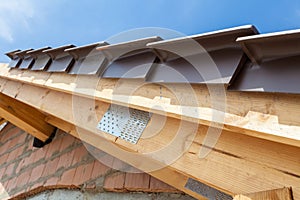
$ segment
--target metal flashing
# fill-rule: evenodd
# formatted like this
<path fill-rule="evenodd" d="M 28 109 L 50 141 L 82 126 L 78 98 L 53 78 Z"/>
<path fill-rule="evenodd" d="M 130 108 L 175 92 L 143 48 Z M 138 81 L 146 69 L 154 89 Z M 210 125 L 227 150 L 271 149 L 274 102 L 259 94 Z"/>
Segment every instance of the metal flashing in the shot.
<path fill-rule="evenodd" d="M 15 54 L 21 51 L 22 50 L 18 49 L 13 51 L 11 51 L 4 54 L 9 57 L 11 59 L 17 58 L 19 57 Z"/>
<path fill-rule="evenodd" d="M 27 54 L 28 54 L 32 57 L 36 58 L 39 54 L 43 54 L 43 51 L 51 49 L 51 47 L 47 47 L 49 46 L 45 47 L 44 47 L 37 49 L 32 50 L 27 52 Z"/>
<path fill-rule="evenodd" d="M 99 51 L 96 50 L 97 47 L 108 45 L 108 43 L 106 42 L 98 42 L 100 43 L 96 43 L 78 47 L 76 47 L 65 50 L 67 52 L 75 59 L 75 62 L 72 68 L 70 69 L 69 74 L 83 74 L 85 75 L 90 74 L 94 74 L 99 75 L 104 64 L 106 64 L 105 56 Z"/>
<path fill-rule="evenodd" d="M 244 54 L 240 50 L 236 49 L 229 49 L 225 51 L 222 50 L 210 52 L 206 55 L 196 55 L 190 56 L 186 58 L 179 58 L 164 62 L 158 62 L 153 66 L 146 79 L 147 82 L 164 83 L 181 83 L 204 84 L 208 83 L 213 84 L 230 84 L 232 77 L 235 76 L 235 72 L 240 69 L 246 60 Z M 191 63 L 197 63 L 194 65 Z M 216 69 L 214 65 L 218 67 Z"/>
<path fill-rule="evenodd" d="M 92 52 L 95 48 L 107 45 L 110 45 L 107 42 L 103 41 L 101 42 L 99 42 L 86 45 L 82 46 L 74 47 L 66 49 L 65 52 L 67 52 L 75 58 L 73 59 L 79 60 L 77 59 L 82 58 L 88 56 L 88 54 L 93 53 L 94 51 Z"/>
<path fill-rule="evenodd" d="M 300 71 L 300 56 L 294 56 L 292 57 L 283 58 L 275 60 L 272 60 L 258 64 L 248 61 L 231 85 L 228 88 L 229 91 L 266 92 L 274 92 L 287 93 L 300 94 L 300 81 L 299 77 Z"/>
<path fill-rule="evenodd" d="M 108 45 L 97 48 L 97 50 L 101 51 L 105 56 L 108 62 L 111 62 L 106 66 L 104 66 L 103 72 L 100 77 L 107 78 L 140 78 L 144 79 L 148 73 L 156 58 L 156 55 L 150 49 L 145 46 L 150 42 L 158 41 L 163 40 L 159 37 L 155 36 L 153 37 L 149 37 L 122 43 Z"/>
<path fill-rule="evenodd" d="M 28 52 L 34 50 L 32 49 L 28 49 L 26 50 L 20 51 L 16 53 L 17 56 L 22 59 L 22 61 L 19 66 L 18 68 L 21 69 L 30 69 L 32 66 L 34 62 L 34 60 L 28 53 Z"/>
<path fill-rule="evenodd" d="M 286 57 L 290 57 L 300 55 L 300 29 L 296 30 L 279 32 L 275 33 L 264 34 L 253 36 L 241 37 L 237 39 L 237 42 L 240 43 L 244 51 L 253 63 L 261 63 L 266 61 L 278 59 Z"/>
<path fill-rule="evenodd" d="M 299 48 L 300 44 L 300 30 L 295 30 L 291 31 L 286 31 L 268 34 L 264 34 L 257 36 L 251 36 L 238 38 L 237 40 L 242 46 L 244 51 L 250 59 L 240 72 L 228 90 L 235 91 L 250 91 L 290 93 L 299 94 L 300 90 L 299 86 L 300 82 L 299 76 L 300 72 L 300 52 Z"/>
<path fill-rule="evenodd" d="M 52 62 L 47 70 L 49 72 L 68 72 L 72 66 L 74 62 L 74 58 L 68 53 L 64 51 L 69 48 L 75 47 L 75 45 L 67 45 L 47 50 L 42 51 L 47 54 L 52 58 Z"/>
<path fill-rule="evenodd" d="M 222 84 L 230 84 L 237 71 L 239 71 L 245 60 L 244 53 L 238 43 L 236 43 L 236 39 L 241 36 L 257 34 L 257 29 L 253 26 L 243 26 L 234 28 L 186 37 L 150 43 L 147 46 L 154 49 L 155 52 L 160 59 L 160 61 L 153 69 L 146 79 L 149 82 L 182 83 L 186 83 L 203 84 L 207 83 Z"/>
<path fill-rule="evenodd" d="M 155 51 L 158 55 L 161 60 L 164 61 L 175 59 L 179 57 L 189 56 L 195 54 L 195 46 L 201 45 L 196 50 L 197 53 L 202 52 L 209 52 L 222 49 L 231 48 L 240 48 L 240 44 L 236 43 L 236 39 L 240 37 L 258 34 L 256 27 L 252 25 L 241 26 L 215 31 L 199 34 L 177 38 L 149 43 L 148 42 L 147 47 L 155 49 Z M 182 53 L 182 55 L 178 55 L 176 52 Z M 179 49 L 185 50 L 180 52 Z"/>
<path fill-rule="evenodd" d="M 31 69 L 32 70 L 46 70 L 49 66 L 51 62 L 51 58 L 47 54 L 42 51 L 46 50 L 51 49 L 51 47 L 46 47 L 38 49 L 31 51 L 29 51 L 28 54 L 35 59 L 35 61 Z"/>
<path fill-rule="evenodd" d="M 112 62 L 106 69 L 102 75 L 103 78 L 126 78 L 141 79 L 145 79 L 156 58 L 156 55 L 150 50 L 146 50 L 148 51 L 142 51 L 138 54 L 136 54 L 129 56 L 122 57 Z"/>
<path fill-rule="evenodd" d="M 105 46 L 99 47 L 96 49 L 102 52 L 110 62 L 111 61 L 121 58 L 119 57 L 126 57 L 131 56 L 137 53 L 139 53 L 140 50 L 147 49 L 147 44 L 153 42 L 159 41 L 162 40 L 161 38 L 157 36 L 153 36 L 153 37 L 142 38 L 140 39 L 129 41 L 121 43 L 113 44 Z"/>
<path fill-rule="evenodd" d="M 15 50 L 10 52 L 5 53 L 5 55 L 9 57 L 11 60 L 8 66 L 10 68 L 15 68 L 19 67 L 19 66 L 21 62 L 21 58 L 20 58 L 15 54 L 17 53 L 21 51 L 22 50 L 17 49 L 19 50 Z"/>

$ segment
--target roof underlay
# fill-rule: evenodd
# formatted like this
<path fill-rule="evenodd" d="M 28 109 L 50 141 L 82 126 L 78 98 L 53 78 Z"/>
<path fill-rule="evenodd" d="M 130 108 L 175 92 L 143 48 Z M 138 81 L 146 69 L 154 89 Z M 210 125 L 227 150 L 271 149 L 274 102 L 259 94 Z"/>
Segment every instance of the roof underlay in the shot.
<path fill-rule="evenodd" d="M 49 137 L 55 126 L 68 133 L 189 194 L 197 198 L 205 197 L 210 198 L 203 190 L 229 198 L 242 194 L 251 197 L 255 194 L 263 200 L 263 195 L 270 195 L 286 187 L 291 187 L 294 198 L 300 197 L 299 177 L 300 133 L 299 79 L 296 78 L 299 52 L 297 48 L 300 38 L 298 31 L 259 35 L 254 26 L 244 26 L 209 33 L 168 40 L 163 40 L 157 36 L 116 44 L 102 42 L 80 47 L 69 45 L 52 49 L 48 47 L 36 50 L 14 51 L 7 54 L 11 59 L 10 64 L 3 64 L 0 68 L 1 116 L 43 141 Z M 116 136 L 97 129 L 98 124 L 111 108 L 113 104 L 151 113 L 149 121 L 137 143 L 133 144 Z"/>

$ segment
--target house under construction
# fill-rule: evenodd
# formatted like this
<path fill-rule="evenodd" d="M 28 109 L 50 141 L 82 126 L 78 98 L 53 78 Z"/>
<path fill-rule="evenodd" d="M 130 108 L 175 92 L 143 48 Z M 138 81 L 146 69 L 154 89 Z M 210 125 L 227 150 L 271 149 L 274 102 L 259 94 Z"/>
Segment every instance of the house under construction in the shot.
<path fill-rule="evenodd" d="M 164 40 L 157 36 L 113 44 L 104 41 L 84 46 L 67 45 L 55 48 L 47 47 L 38 49 L 16 50 L 6 54 L 12 60 L 9 64 L 0 64 L 0 118 L 18 127 L 34 137 L 32 145 L 42 150 L 56 142 L 59 130 L 69 137 L 75 137 L 94 149 L 104 152 L 125 163 L 197 199 L 272 199 L 285 200 L 300 199 L 300 30 L 264 34 L 259 34 L 254 26 L 249 25 L 179 38 Z M 32 186 L 28 188 L 9 196 L 13 198 L 31 191 Z M 64 185 L 58 175 L 56 182 L 51 185 L 52 189 Z M 45 169 L 52 161 L 44 160 Z M 66 150 L 60 146 L 56 151 L 62 152 Z M 127 170 L 119 166 L 120 171 Z M 52 178 L 50 172 L 47 179 Z M 4 164 L 6 171 L 9 166 Z"/>

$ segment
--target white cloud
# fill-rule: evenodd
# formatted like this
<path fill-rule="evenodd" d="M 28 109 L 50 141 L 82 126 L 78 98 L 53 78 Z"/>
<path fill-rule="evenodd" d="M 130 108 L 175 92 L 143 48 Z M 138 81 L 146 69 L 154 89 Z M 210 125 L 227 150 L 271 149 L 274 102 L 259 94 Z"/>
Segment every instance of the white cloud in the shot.
<path fill-rule="evenodd" d="M 30 27 L 29 21 L 35 16 L 35 12 L 34 5 L 32 1 L 33 0 L 12 0 L 8 1 L 4 0 L 0 0 L 0 38 L 1 38 L 9 42 L 13 42 L 14 40 L 14 36 L 17 30 L 29 31 Z"/>

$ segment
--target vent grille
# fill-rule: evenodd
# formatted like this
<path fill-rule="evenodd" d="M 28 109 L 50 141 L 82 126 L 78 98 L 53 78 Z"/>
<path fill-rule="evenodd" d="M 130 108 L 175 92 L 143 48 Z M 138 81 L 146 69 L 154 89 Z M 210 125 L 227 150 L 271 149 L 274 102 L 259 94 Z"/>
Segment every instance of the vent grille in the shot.
<path fill-rule="evenodd" d="M 118 137 L 131 143 L 136 144 L 141 136 L 149 121 L 151 116 L 149 112 L 142 111 L 135 109 L 122 106 L 115 105 L 111 105 L 98 124 L 97 128 L 102 131 Z"/>

